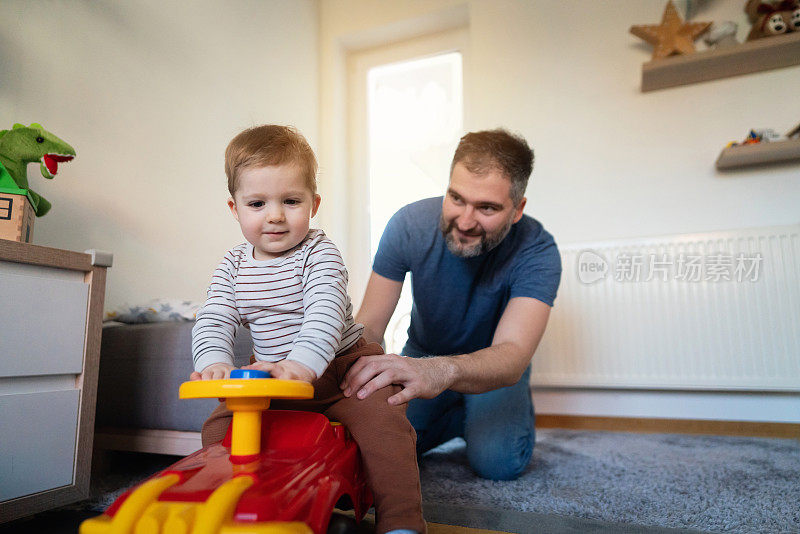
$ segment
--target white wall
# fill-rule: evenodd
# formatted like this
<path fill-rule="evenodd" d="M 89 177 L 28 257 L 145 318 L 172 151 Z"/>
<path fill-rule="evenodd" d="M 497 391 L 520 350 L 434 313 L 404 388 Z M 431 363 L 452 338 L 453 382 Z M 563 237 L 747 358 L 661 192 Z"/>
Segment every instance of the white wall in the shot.
<path fill-rule="evenodd" d="M 320 72 L 321 103 L 320 116 L 320 191 L 323 201 L 319 217 L 320 224 L 342 250 L 350 275 L 349 290 L 355 309 L 359 307 L 370 271 L 368 219 L 366 202 L 368 181 L 363 170 L 367 154 L 353 154 L 352 146 L 367 146 L 349 122 L 355 120 L 347 106 L 357 102 L 348 86 L 348 70 L 358 70 L 357 63 L 352 61 L 354 54 L 381 47 L 387 44 L 468 26 L 469 5 L 463 1 L 447 0 L 413 0 L 390 2 L 371 0 L 322 0 L 320 4 Z M 336 198 L 336 203 L 325 202 L 325 198 Z"/>
<path fill-rule="evenodd" d="M 316 145 L 318 118 L 318 86 L 317 5 L 315 1 L 251 0 L 186 2 L 141 0 L 123 2 L 3 0 L 0 6 L 0 127 L 9 128 L 13 122 L 37 122 L 75 147 L 78 157 L 62 166 L 52 182 L 42 178 L 36 165 L 28 167 L 31 186 L 54 204 L 50 213 L 35 222 L 34 244 L 76 250 L 95 248 L 114 252 L 114 266 L 109 272 L 105 309 L 124 302 L 141 303 L 155 297 L 203 300 L 211 272 L 227 249 L 243 240 L 237 225 L 227 210 L 223 155 L 227 142 L 243 128 L 266 122 L 294 124 Z"/>
<path fill-rule="evenodd" d="M 340 200 L 334 210 L 323 213 L 322 223 L 344 249 L 346 261 L 353 262 L 356 233 L 348 228 L 349 211 L 364 208 L 346 199 L 352 168 L 347 160 L 346 85 L 347 54 L 396 41 L 450 28 L 453 21 L 467 27 L 469 45 L 465 55 L 465 132 L 501 126 L 524 134 L 536 152 L 536 164 L 528 191 L 527 213 L 540 220 L 561 245 L 635 237 L 800 223 L 800 184 L 797 164 L 758 168 L 727 174 L 717 173 L 713 164 L 727 142 L 744 139 L 750 128 L 770 127 L 784 133 L 800 121 L 796 108 L 800 66 L 646 93 L 639 91 L 642 64 L 651 59 L 652 48 L 628 32 L 631 25 L 659 23 L 667 0 L 593 2 L 582 0 L 488 0 L 383 2 L 379 0 L 322 0 L 320 13 L 321 77 L 321 164 L 329 171 L 326 194 Z M 550 390 L 542 400 L 544 412 L 628 416 L 637 415 L 637 395 L 612 393 L 614 402 L 597 403 L 590 393 Z M 741 42 L 750 29 L 740 1 L 710 0 L 691 4 L 698 9 L 692 21 L 736 21 Z M 747 406 L 763 406 L 761 420 L 796 421 L 800 395 L 791 394 L 780 407 L 767 397 L 747 397 Z M 690 412 L 671 409 L 674 397 L 654 395 L 647 416 L 683 418 Z M 743 401 L 722 397 L 702 417 L 729 419 Z M 364 280 L 350 285 L 355 304 L 361 301 Z M 696 400 L 691 394 L 676 394 L 690 404 Z M 739 418 L 756 417 L 757 408 Z"/>
<path fill-rule="evenodd" d="M 463 6 L 468 12 L 469 51 L 465 61 L 465 131 L 502 126 L 523 134 L 536 152 L 536 164 L 529 188 L 527 213 L 541 220 L 560 243 L 798 223 L 800 196 L 797 164 L 721 174 L 713 167 L 718 154 L 729 141 L 743 139 L 751 128 L 771 127 L 782 133 L 791 129 L 800 119 L 791 109 L 796 100 L 800 66 L 646 93 L 640 92 L 641 64 L 651 59 L 652 47 L 629 33 L 630 25 L 659 23 L 666 2 L 588 1 L 500 0 L 382 2 L 378 0 L 323 0 L 321 12 L 322 155 L 339 188 L 347 178 L 344 116 L 338 115 L 337 103 L 346 98 L 342 73 L 348 52 L 414 36 L 436 28 L 436 19 Z M 750 28 L 740 2 L 713 0 L 695 4 L 694 22 L 733 20 L 739 24 L 739 40 L 743 40 Z M 346 241 L 344 206 L 335 218 L 325 219 Z M 697 40 L 698 50 L 706 46 Z"/>
<path fill-rule="evenodd" d="M 784 132 L 796 123 L 797 84 L 800 66 L 643 94 L 639 90 L 641 64 L 649 60 L 651 48 L 627 32 L 632 24 L 659 22 L 666 1 L 506 0 L 320 0 L 250 0 L 181 2 L 145 0 L 121 2 L 3 0 L 0 9 L 0 128 L 16 122 L 39 122 L 77 148 L 77 160 L 62 166 L 54 181 L 46 181 L 30 167 L 31 186 L 54 203 L 51 213 L 36 221 L 35 244 L 78 250 L 97 247 L 115 253 L 115 264 L 109 273 L 106 307 L 158 297 L 202 299 L 211 271 L 225 250 L 242 239 L 237 226 L 227 211 L 222 155 L 228 140 L 243 127 L 265 122 L 290 123 L 300 127 L 320 156 L 321 225 L 349 256 L 349 210 L 363 209 L 348 198 L 346 58 L 349 52 L 462 25 L 468 28 L 469 49 L 465 60 L 465 130 L 504 126 L 522 133 L 535 149 L 537 160 L 528 195 L 528 213 L 541 220 L 561 244 L 641 236 L 798 223 L 800 192 L 797 164 L 722 175 L 714 171 L 714 161 L 727 141 L 743 139 L 750 127 L 771 127 Z M 694 20 L 734 20 L 740 23 L 739 39 L 748 32 L 739 1 L 704 1 Z M 359 302 L 361 288 L 353 288 L 354 301 Z"/>
<path fill-rule="evenodd" d="M 652 47 L 627 32 L 631 25 L 659 23 L 666 1 L 633 2 L 622 0 L 591 2 L 576 0 L 556 2 L 503 0 L 471 3 L 472 65 L 466 129 L 503 125 L 525 134 L 538 156 L 528 193 L 528 212 L 542 221 L 560 243 L 789 224 L 800 221 L 800 187 L 797 164 L 729 174 L 718 173 L 713 165 L 721 149 L 731 140 L 741 141 L 752 127 L 771 127 L 784 133 L 800 121 L 796 106 L 800 66 L 646 93 L 640 93 L 641 64 L 651 59 Z M 732 20 L 739 23 L 739 40 L 750 30 L 740 1 L 706 1 L 692 21 Z"/>

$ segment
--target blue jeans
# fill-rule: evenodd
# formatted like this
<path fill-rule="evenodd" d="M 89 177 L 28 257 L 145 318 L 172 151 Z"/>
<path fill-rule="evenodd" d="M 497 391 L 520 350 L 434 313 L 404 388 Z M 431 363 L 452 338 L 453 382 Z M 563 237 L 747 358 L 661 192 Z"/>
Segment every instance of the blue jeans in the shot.
<path fill-rule="evenodd" d="M 407 416 L 417 433 L 417 451 L 419 455 L 455 437 L 463 437 L 466 442 L 468 460 L 473 470 L 481 477 L 494 480 L 513 480 L 522 475 L 530 461 L 535 441 L 534 412 L 529 383 L 530 369 L 529 365 L 519 381 L 511 386 L 480 394 L 462 394 L 448 389 L 433 399 L 414 399 L 408 403 Z"/>

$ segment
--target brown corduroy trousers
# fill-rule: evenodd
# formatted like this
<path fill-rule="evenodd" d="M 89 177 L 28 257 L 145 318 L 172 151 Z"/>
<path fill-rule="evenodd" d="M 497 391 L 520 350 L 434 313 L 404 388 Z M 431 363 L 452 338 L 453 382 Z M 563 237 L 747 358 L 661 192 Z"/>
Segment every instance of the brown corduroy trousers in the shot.
<path fill-rule="evenodd" d="M 377 343 L 368 343 L 362 338 L 351 348 L 336 356 L 321 377 L 314 382 L 314 398 L 305 400 L 272 400 L 270 409 L 311 411 L 321 413 L 333 421 L 341 422 L 349 431 L 359 446 L 367 480 L 373 493 L 376 512 L 376 533 L 381 534 L 390 530 L 404 528 L 426 533 L 426 524 L 422 516 L 420 479 L 416 456 L 416 433 L 405 416 L 406 405 L 390 406 L 386 399 L 399 391 L 399 386 L 385 387 L 362 400 L 343 396 L 339 386 L 347 371 L 360 356 L 383 354 L 382 348 Z M 202 446 L 222 441 L 232 420 L 232 413 L 221 403 L 205 422 L 202 429 Z"/>

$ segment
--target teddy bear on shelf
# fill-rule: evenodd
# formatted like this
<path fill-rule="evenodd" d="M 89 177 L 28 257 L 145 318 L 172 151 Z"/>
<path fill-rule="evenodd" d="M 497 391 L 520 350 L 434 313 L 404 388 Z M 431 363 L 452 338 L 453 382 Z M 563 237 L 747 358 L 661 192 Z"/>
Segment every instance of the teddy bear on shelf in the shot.
<path fill-rule="evenodd" d="M 779 2 L 765 2 L 761 0 L 748 0 L 744 9 L 752 25 L 752 29 L 747 38 L 748 41 L 794 31 L 800 31 L 800 0 L 783 0 Z"/>
<path fill-rule="evenodd" d="M 789 31 L 796 31 L 800 32 L 800 0 L 784 0 L 783 4 L 789 4 L 790 17 L 788 25 L 789 27 Z"/>

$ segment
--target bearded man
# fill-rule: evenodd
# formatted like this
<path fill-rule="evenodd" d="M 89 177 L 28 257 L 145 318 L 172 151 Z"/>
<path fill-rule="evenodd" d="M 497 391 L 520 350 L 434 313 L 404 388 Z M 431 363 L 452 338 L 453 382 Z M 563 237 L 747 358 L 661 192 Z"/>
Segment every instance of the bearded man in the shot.
<path fill-rule="evenodd" d="M 535 441 L 534 414 L 529 381 L 531 359 L 543 334 L 561 278 L 561 260 L 555 241 L 539 222 L 522 212 L 526 203 L 525 192 L 533 164 L 533 153 L 524 138 L 501 129 L 468 133 L 461 140 L 453 158 L 446 196 L 422 200 L 403 207 L 392 217 L 381 238 L 372 273 L 356 321 L 365 325 L 364 335 L 368 341 L 383 342 L 384 332 L 397 304 L 406 272 L 412 272 L 413 305 L 408 340 L 401 355 L 391 354 L 363 357 L 351 367 L 340 385 L 345 395 L 363 398 L 388 384 L 399 384 L 403 388 L 388 400 L 392 404 L 408 403 L 407 415 L 418 435 L 417 448 L 419 454 L 455 437 L 465 438 L 470 465 L 479 476 L 495 480 L 511 480 L 520 476 L 529 464 Z"/>

